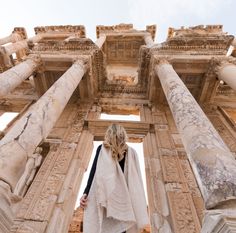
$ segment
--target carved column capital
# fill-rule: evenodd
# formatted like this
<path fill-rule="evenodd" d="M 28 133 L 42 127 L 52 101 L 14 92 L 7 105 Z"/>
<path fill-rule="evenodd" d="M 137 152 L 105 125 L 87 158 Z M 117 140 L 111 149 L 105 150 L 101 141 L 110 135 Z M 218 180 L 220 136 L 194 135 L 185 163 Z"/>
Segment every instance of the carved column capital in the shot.
<path fill-rule="evenodd" d="M 73 65 L 80 67 L 85 72 L 89 69 L 90 65 L 89 64 L 89 58 L 85 57 L 77 57 L 73 59 Z"/>
<path fill-rule="evenodd" d="M 155 65 L 170 64 L 171 66 L 171 58 L 167 56 L 162 56 L 164 57 L 155 57 L 154 64 L 155 62 Z"/>
<path fill-rule="evenodd" d="M 218 75 L 220 71 L 220 70 L 229 65 L 236 65 L 236 58 L 229 57 L 227 58 L 215 58 L 213 57 L 210 62 L 210 64 L 212 68 L 213 71 Z"/>
<path fill-rule="evenodd" d="M 18 41 L 23 40 L 23 39 L 20 35 L 19 33 L 15 32 L 14 31 L 11 35 L 12 41 L 12 43 L 14 43 Z"/>
<path fill-rule="evenodd" d="M 27 56 L 26 61 L 28 60 L 33 61 L 33 62 L 35 65 L 35 72 L 40 73 L 46 72 L 45 71 L 45 66 L 43 61 L 40 55 L 39 54 L 37 55 L 31 55 Z"/>
<path fill-rule="evenodd" d="M 26 60 L 30 60 L 29 59 L 34 61 L 35 63 L 40 64 L 42 63 L 42 59 L 40 55 L 38 54 L 36 55 L 35 53 L 34 55 L 32 54 L 28 56 L 27 55 Z"/>
<path fill-rule="evenodd" d="M 4 65 L 7 69 L 12 67 L 13 65 L 13 64 L 11 59 L 8 55 L 5 47 L 0 45 L 0 56 L 2 56 Z"/>

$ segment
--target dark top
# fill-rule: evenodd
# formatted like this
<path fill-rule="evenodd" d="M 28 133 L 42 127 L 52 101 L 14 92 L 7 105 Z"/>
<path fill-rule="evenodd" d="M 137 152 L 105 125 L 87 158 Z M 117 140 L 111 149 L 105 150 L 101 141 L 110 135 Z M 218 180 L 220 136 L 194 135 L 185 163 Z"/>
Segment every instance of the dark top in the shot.
<path fill-rule="evenodd" d="M 83 193 L 88 195 L 90 190 L 93 179 L 95 174 L 98 158 L 102 145 L 99 145 L 97 149 L 96 153 L 91 169 L 87 183 L 86 187 L 84 191 L 85 192 Z M 119 164 L 123 172 L 124 172 L 125 157 L 126 157 L 125 155 L 124 157 L 120 162 L 119 160 Z"/>

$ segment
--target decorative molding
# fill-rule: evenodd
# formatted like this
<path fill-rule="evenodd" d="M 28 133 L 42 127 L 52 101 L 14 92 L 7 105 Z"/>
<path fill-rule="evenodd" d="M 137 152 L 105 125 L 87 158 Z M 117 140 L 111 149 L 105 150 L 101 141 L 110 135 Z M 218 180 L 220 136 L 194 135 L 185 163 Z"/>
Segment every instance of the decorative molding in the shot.
<path fill-rule="evenodd" d="M 82 25 L 60 25 L 58 26 L 44 26 L 36 27 L 34 28 L 35 32 L 35 34 L 46 33 L 54 33 L 58 34 L 63 33 L 67 33 L 80 35 L 81 38 L 84 38 L 85 36 L 85 27 Z"/>
<path fill-rule="evenodd" d="M 13 31 L 13 33 L 16 33 L 20 35 L 22 39 L 23 41 L 23 39 L 27 39 L 27 33 L 24 27 L 15 27 Z"/>

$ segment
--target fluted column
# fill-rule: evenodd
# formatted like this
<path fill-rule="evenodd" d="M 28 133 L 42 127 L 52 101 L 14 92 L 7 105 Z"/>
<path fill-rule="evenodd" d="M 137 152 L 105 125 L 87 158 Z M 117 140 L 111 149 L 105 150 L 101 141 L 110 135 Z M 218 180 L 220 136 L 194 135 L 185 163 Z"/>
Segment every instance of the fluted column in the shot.
<path fill-rule="evenodd" d="M 74 63 L 48 90 L 35 104 L 30 107 L 28 111 L 24 114 L 10 130 L 0 142 L 0 180 L 5 184 L 0 186 L 0 195 L 3 193 L 6 199 L 2 198 L 4 202 L 3 205 L 0 198 L 0 229 L 4 227 L 5 222 L 1 221 L 5 213 L 10 213 L 11 211 L 10 206 L 6 204 L 8 200 L 8 195 L 6 195 L 6 185 L 9 186 L 9 189 L 14 190 L 15 185 L 23 173 L 27 159 L 27 157 L 33 153 L 35 149 L 42 140 L 46 138 L 52 128 L 59 117 L 87 69 L 86 61 L 80 60 Z"/>
<path fill-rule="evenodd" d="M 26 79 L 32 75 L 32 74 L 37 68 L 40 64 L 41 59 L 34 57 L 30 58 L 29 57 L 26 61 L 22 62 L 8 70 L 0 74 L 0 97 L 4 96 L 11 92 L 13 90 L 19 85 Z"/>
<path fill-rule="evenodd" d="M 148 34 L 144 36 L 144 38 L 146 45 L 150 47 L 154 45 L 154 42 L 152 38 L 151 34 Z"/>
<path fill-rule="evenodd" d="M 100 49 L 101 49 L 103 45 L 106 40 L 106 35 L 104 34 L 100 35 L 99 37 L 95 42 L 95 43 L 99 48 Z"/>
<path fill-rule="evenodd" d="M 155 71 L 159 78 L 164 92 L 171 110 L 188 156 L 203 196 L 206 208 L 211 208 L 230 199 L 236 199 L 236 162 L 234 157 L 200 107 L 184 84 L 179 77 L 171 65 L 166 62 L 161 61 L 155 65 Z"/>
<path fill-rule="evenodd" d="M 236 65 L 232 63 L 226 62 L 222 62 L 220 66 L 217 68 L 218 72 L 218 78 L 228 84 L 232 89 L 236 90 Z"/>

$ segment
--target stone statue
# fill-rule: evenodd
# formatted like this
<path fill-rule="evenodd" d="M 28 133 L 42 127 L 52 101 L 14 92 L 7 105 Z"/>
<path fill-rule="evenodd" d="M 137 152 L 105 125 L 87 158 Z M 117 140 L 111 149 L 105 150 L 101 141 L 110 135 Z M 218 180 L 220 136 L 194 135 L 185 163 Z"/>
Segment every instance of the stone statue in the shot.
<path fill-rule="evenodd" d="M 42 157 L 41 153 L 43 149 L 41 147 L 37 147 L 34 153 L 30 156 L 29 156 L 26 164 L 24 173 L 23 174 L 19 180 L 14 190 L 14 194 L 19 196 L 23 197 L 28 189 L 34 178 L 38 167 L 41 165 L 42 161 Z"/>

